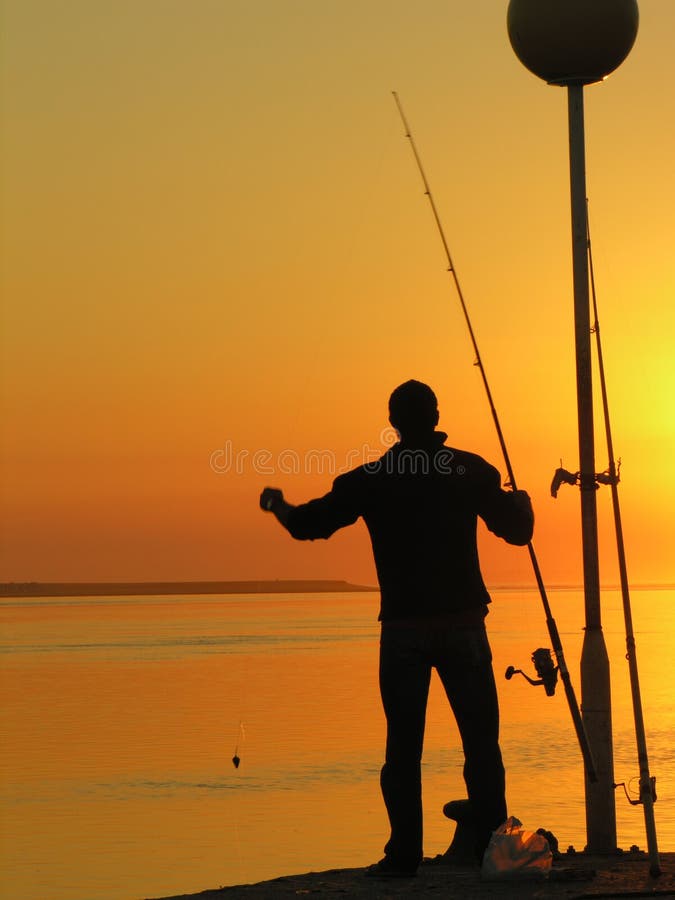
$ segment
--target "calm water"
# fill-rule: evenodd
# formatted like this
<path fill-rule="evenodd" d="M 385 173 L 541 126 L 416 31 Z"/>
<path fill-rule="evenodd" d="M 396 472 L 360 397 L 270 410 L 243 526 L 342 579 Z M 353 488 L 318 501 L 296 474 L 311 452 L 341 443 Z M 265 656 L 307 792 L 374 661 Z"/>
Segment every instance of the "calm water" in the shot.
<path fill-rule="evenodd" d="M 388 828 L 377 785 L 385 733 L 377 689 L 377 594 L 326 594 L 4 600 L 0 602 L 0 695 L 2 714 L 1 897 L 23 900 L 135 900 L 258 880 L 314 869 L 363 866 L 379 858 Z M 495 591 L 489 622 L 502 709 L 502 744 L 507 770 L 509 808 L 527 827 L 552 829 L 563 847 L 583 848 L 585 836 L 582 764 L 562 688 L 550 699 L 518 676 L 508 683 L 502 673 L 510 663 L 531 673 L 530 655 L 537 646 L 550 646 L 537 592 Z M 661 850 L 675 851 L 675 710 L 672 700 L 675 590 L 634 590 L 632 602 L 651 767 L 658 778 L 657 825 Z M 430 698 L 424 766 L 425 852 L 430 856 L 446 849 L 452 830 L 440 811 L 447 800 L 464 796 L 457 733 L 436 680 Z M 615 778 L 636 790 L 638 773 L 619 592 L 603 592 L 603 624 L 612 666 Z M 550 598 L 578 695 L 583 607 L 580 591 L 551 591 Z M 645 845 L 643 812 L 617 792 L 619 846 Z M 231 763 L 235 750 L 242 761 L 238 769 Z"/>

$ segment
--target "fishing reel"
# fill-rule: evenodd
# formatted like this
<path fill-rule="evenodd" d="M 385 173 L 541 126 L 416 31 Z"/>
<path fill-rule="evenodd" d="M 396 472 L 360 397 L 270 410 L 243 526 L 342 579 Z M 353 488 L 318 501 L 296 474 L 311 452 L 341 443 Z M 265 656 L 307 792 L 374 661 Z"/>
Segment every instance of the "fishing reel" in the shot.
<path fill-rule="evenodd" d="M 644 803 L 644 796 L 645 792 L 651 796 L 652 803 L 655 803 L 657 799 L 656 786 L 656 776 L 649 776 L 647 783 L 640 781 L 640 796 L 636 799 L 631 798 L 629 791 L 630 784 L 627 786 L 625 782 L 617 783 L 612 784 L 614 789 L 623 787 L 626 798 L 629 804 L 634 806 L 639 805 Z"/>
<path fill-rule="evenodd" d="M 533 653 L 532 658 L 539 680 L 535 680 L 530 677 L 524 672 L 511 666 L 508 667 L 505 673 L 505 677 L 508 681 L 516 674 L 521 674 L 531 685 L 535 686 L 544 685 L 547 696 L 554 696 L 558 674 L 558 667 L 554 665 L 550 650 L 545 648 L 538 648 Z"/>

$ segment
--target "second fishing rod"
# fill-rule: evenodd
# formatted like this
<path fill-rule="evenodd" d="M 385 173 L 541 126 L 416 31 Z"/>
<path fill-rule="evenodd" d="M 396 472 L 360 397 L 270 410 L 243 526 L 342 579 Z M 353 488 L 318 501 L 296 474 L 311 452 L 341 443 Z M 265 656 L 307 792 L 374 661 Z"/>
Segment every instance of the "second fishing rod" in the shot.
<path fill-rule="evenodd" d="M 516 480 L 503 433 L 486 374 L 464 296 L 454 265 L 446 237 L 420 157 L 397 92 L 393 91 L 393 96 L 413 153 L 443 246 L 448 265 L 448 271 L 453 279 L 475 355 L 475 363 L 480 373 L 503 456 L 510 488 L 516 490 Z M 597 782 L 597 775 L 591 750 L 570 676 L 557 626 L 552 614 L 543 579 L 533 544 L 529 542 L 527 547 L 537 585 L 545 612 L 547 627 L 555 656 L 559 675 L 562 682 L 589 781 Z M 542 681 L 530 683 L 544 683 L 548 694 L 553 694 L 555 673 L 551 663 L 541 665 L 540 650 L 532 657 Z M 516 671 L 511 666 L 507 672 L 508 678 Z"/>
<path fill-rule="evenodd" d="M 651 876 L 658 877 L 661 873 L 661 868 L 654 812 L 654 803 L 656 799 L 655 778 L 650 773 L 638 669 L 636 645 L 633 623 L 622 521 L 618 490 L 619 478 L 619 466 L 615 459 L 599 319 L 587 201 L 587 242 L 591 295 L 594 320 L 592 329 L 595 337 L 608 458 L 608 468 L 606 481 L 610 486 L 611 492 L 626 637 L 626 657 L 628 664 L 639 767 L 639 800 L 628 799 L 631 804 L 641 804 L 643 808 Z"/>

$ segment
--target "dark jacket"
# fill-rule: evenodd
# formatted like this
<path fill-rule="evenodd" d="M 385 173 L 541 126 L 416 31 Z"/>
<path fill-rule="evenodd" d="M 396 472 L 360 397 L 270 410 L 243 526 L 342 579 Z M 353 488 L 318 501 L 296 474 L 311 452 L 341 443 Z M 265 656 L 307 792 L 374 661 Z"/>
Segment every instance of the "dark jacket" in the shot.
<path fill-rule="evenodd" d="M 477 517 L 481 517 L 491 531 L 511 544 L 527 545 L 533 532 L 533 513 L 526 494 L 501 490 L 499 472 L 478 455 L 444 446 L 445 434 L 436 431 L 424 447 L 409 447 L 399 442 L 375 463 L 366 464 L 336 478 L 329 494 L 292 509 L 286 526 L 293 537 L 301 540 L 323 538 L 363 517 L 370 534 L 381 593 L 380 619 L 385 620 L 484 610 L 490 598 L 481 575 L 476 541 Z"/>

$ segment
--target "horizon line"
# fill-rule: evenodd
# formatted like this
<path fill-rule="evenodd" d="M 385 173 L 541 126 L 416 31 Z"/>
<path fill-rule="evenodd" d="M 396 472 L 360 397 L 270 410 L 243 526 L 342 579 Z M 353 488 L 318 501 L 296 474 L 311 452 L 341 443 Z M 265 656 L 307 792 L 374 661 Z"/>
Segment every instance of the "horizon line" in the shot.
<path fill-rule="evenodd" d="M 63 596 L 74 595 L 76 591 L 87 593 L 103 595 L 109 592 L 141 593 L 148 591 L 154 594 L 163 592 L 175 594 L 183 592 L 197 594 L 232 593 L 280 593 L 285 591 L 290 593 L 319 592 L 379 592 L 379 586 L 353 583 L 345 579 L 326 579 L 288 578 L 282 579 L 197 580 L 177 581 L 19 581 L 0 582 L 0 596 L 7 597 L 36 596 Z M 507 583 L 488 585 L 489 591 L 538 591 L 537 584 Z M 675 589 L 675 582 L 644 582 L 632 584 L 631 588 L 659 590 Z M 547 586 L 551 590 L 563 591 L 583 590 L 584 584 L 564 582 Z M 600 586 L 601 590 L 620 590 L 621 584 L 607 583 Z"/>

